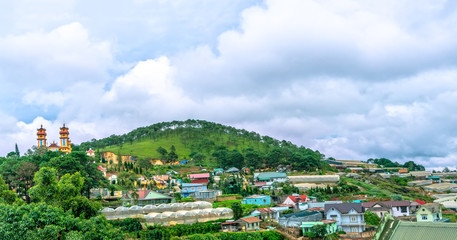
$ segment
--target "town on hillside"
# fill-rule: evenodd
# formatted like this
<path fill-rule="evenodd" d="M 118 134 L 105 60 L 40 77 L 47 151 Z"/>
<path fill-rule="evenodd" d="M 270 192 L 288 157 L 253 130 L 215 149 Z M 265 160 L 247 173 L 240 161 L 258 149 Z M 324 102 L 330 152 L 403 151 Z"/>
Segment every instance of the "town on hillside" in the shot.
<path fill-rule="evenodd" d="M 48 144 L 46 129 L 42 126 L 37 129 L 37 146 L 21 156 L 17 148 L 5 158 L 1 158 L 0 173 L 8 187 L 16 196 L 10 203 L 20 201 L 30 204 L 41 202 L 57 205 L 72 212 L 81 218 L 100 215 L 114 226 L 119 226 L 125 236 L 144 239 L 170 239 L 177 229 L 189 231 L 176 236 L 185 238 L 186 234 L 210 234 L 229 237 L 224 239 L 235 239 L 236 234 L 256 234 L 264 239 L 373 239 L 377 240 L 404 239 L 454 239 L 457 234 L 457 172 L 447 170 L 430 172 L 412 162 L 398 164 L 384 158 L 361 161 L 326 158 L 319 159 L 316 165 L 309 165 L 305 168 L 283 164 L 250 164 L 247 156 L 240 155 L 245 159 L 242 165 L 203 165 L 198 153 L 186 158 L 173 156 L 177 149 L 169 149 L 166 156 L 159 147 L 160 158 L 139 158 L 133 151 L 131 155 L 123 155 L 90 147 L 86 149 L 71 144 L 69 128 L 64 123 L 60 131 L 60 142 Z M 48 191 L 54 187 L 59 194 L 50 196 Z M 43 181 L 41 176 L 54 176 L 49 180 Z M 65 198 L 71 189 L 80 189 Z M 72 206 L 67 204 L 67 200 L 75 201 Z M 218 155 L 213 154 L 215 162 Z"/>

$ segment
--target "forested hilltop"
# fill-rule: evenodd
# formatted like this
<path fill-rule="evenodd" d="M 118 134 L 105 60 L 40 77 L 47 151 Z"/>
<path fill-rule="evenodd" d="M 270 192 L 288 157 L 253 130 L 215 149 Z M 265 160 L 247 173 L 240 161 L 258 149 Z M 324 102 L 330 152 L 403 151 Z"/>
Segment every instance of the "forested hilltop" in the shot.
<path fill-rule="evenodd" d="M 93 139 L 89 142 L 81 142 L 80 149 L 85 150 L 92 148 L 99 152 L 109 151 L 119 155 L 130 155 L 138 158 L 161 159 L 167 161 L 173 161 L 183 159 L 193 159 L 205 166 L 217 167 L 228 166 L 242 167 L 247 166 L 257 168 L 278 166 L 278 164 L 288 165 L 297 169 L 315 169 L 324 157 L 321 153 L 302 146 L 297 146 L 289 141 L 281 141 L 268 136 L 262 136 L 258 133 L 201 120 L 188 120 L 184 121 L 163 122 L 136 129 L 126 134 L 120 135 L 114 135 L 99 140 Z"/>

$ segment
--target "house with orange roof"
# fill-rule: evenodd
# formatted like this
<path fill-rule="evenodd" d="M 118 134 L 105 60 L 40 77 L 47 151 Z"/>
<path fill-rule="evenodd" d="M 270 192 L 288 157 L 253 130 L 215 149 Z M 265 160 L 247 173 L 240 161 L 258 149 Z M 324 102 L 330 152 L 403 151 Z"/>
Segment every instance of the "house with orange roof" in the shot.
<path fill-rule="evenodd" d="M 237 221 L 242 231 L 252 231 L 259 230 L 261 221 L 259 218 L 255 217 L 244 217 L 246 218 L 241 218 L 238 220 Z"/>

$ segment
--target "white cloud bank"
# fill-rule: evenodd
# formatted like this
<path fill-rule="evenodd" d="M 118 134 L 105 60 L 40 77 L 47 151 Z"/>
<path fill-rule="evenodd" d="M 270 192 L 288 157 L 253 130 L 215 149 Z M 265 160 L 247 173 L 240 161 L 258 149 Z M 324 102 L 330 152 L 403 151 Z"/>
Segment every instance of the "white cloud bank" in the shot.
<path fill-rule="evenodd" d="M 455 106 L 457 99 L 457 69 L 455 57 L 457 46 L 456 7 L 447 2 L 427 1 L 417 4 L 406 1 L 369 2 L 351 1 L 290 1 L 268 0 L 263 7 L 250 7 L 243 12 L 239 29 L 230 29 L 219 35 L 215 49 L 204 43 L 176 54 L 156 56 L 123 65 L 133 67 L 111 80 L 108 73 L 124 60 L 114 58 L 117 44 L 112 40 L 94 40 L 85 25 L 75 22 L 44 32 L 14 36 L 0 37 L 1 61 L 10 65 L 18 64 L 20 59 L 26 59 L 25 66 L 39 76 L 42 82 L 20 79 L 18 83 L 32 86 L 33 90 L 22 92 L 21 100 L 24 107 L 57 108 L 55 118 L 50 120 L 39 117 L 27 124 L 6 113 L 3 114 L 0 130 L 4 130 L 7 137 L 0 140 L 1 150 L 4 154 L 14 148 L 13 142 L 21 142 L 24 150 L 35 143 L 35 129 L 44 121 L 50 131 L 57 131 L 64 120 L 70 127 L 71 136 L 75 143 L 120 133 L 160 121 L 184 120 L 188 118 L 203 119 L 241 127 L 309 147 L 336 158 L 365 160 L 371 157 L 386 157 L 399 162 L 414 159 L 429 168 L 454 167 L 457 153 L 457 130 Z M 12 73 L 0 68 L 0 82 Z M 62 81 L 62 76 L 73 81 Z"/>

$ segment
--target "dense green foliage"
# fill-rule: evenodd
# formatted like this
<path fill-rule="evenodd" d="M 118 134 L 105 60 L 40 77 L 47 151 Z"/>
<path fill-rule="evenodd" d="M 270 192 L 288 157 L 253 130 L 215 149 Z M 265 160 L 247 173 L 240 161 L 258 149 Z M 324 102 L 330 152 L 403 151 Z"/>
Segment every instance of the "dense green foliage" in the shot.
<path fill-rule="evenodd" d="M 368 225 L 378 226 L 380 222 L 381 219 L 380 218 L 377 214 L 370 211 L 366 211 L 364 214 L 364 216 L 365 220 Z"/>
<path fill-rule="evenodd" d="M 397 163 L 399 162 L 393 162 L 390 160 L 385 158 L 375 159 L 370 158 L 370 159 L 367 160 L 367 163 L 374 163 L 378 165 L 378 167 L 397 167 L 406 168 L 410 171 L 424 171 L 425 169 L 425 167 L 416 163 L 412 161 L 409 161 L 403 164 L 404 165 Z"/>
<path fill-rule="evenodd" d="M 331 187 L 328 185 L 324 188 L 318 187 L 313 187 L 309 189 L 307 193 L 312 196 L 314 196 L 318 193 L 326 194 L 329 195 L 333 194 L 334 195 L 342 195 L 350 193 L 356 193 L 360 191 L 358 187 L 353 185 L 350 185 L 343 179 L 342 178 L 338 184 Z"/>
<path fill-rule="evenodd" d="M 135 232 L 140 231 L 142 230 L 142 226 L 138 219 L 136 218 L 125 218 L 127 219 L 117 220 L 110 220 L 109 223 L 113 225 L 115 227 L 119 227 L 121 231 L 126 232 Z"/>
<path fill-rule="evenodd" d="M 221 229 L 220 225 L 211 223 L 195 223 L 189 225 L 181 224 L 173 225 L 175 226 L 166 227 L 158 225 L 148 226 L 148 230 L 140 233 L 141 239 L 168 239 L 172 236 L 179 236 L 177 237 L 196 234 L 211 233 L 216 233 Z"/>
<path fill-rule="evenodd" d="M 78 218 L 58 207 L 51 206 L 44 203 L 32 203 L 23 205 L 10 205 L 0 204 L 0 239 L 10 240 L 21 239 L 95 239 L 123 239 L 123 236 L 119 230 L 108 223 L 106 219 L 102 216 L 94 217 L 88 220 Z"/>
<path fill-rule="evenodd" d="M 247 166 L 256 168 L 263 167 L 275 167 L 280 164 L 289 165 L 296 169 L 306 169 L 313 170 L 323 164 L 320 160 L 324 157 L 320 152 L 303 147 L 299 147 L 287 141 L 280 141 L 267 136 L 261 136 L 257 133 L 200 120 L 187 120 L 183 121 L 163 122 L 146 127 L 142 127 L 120 136 L 115 135 L 99 140 L 93 139 L 89 142 L 85 142 L 80 145 L 81 149 L 87 149 L 91 147 L 100 151 L 108 151 L 124 155 L 132 155 L 138 158 L 158 158 L 169 160 L 188 158 L 194 158 L 197 164 L 224 167 L 239 167 Z M 170 157 L 170 152 L 175 152 L 177 156 Z"/>
<path fill-rule="evenodd" d="M 56 169 L 57 177 L 61 177 L 68 173 L 69 174 L 73 174 L 79 172 L 84 181 L 81 191 L 84 196 L 89 196 L 91 187 L 92 188 L 103 186 L 107 186 L 108 183 L 102 172 L 97 169 L 97 165 L 93 162 L 93 158 L 88 157 L 84 152 L 73 151 L 71 154 L 64 154 L 57 152 L 46 151 L 42 149 L 34 149 L 34 151 L 29 150 L 26 155 L 19 157 L 15 154 L 9 154 L 9 157 L 5 158 L 0 158 L 0 174 L 11 189 L 15 189 L 19 197 L 24 197 L 26 202 L 30 202 L 29 190 L 34 184 L 33 180 L 36 172 L 43 167 L 48 167 Z"/>
<path fill-rule="evenodd" d="M 246 232 L 236 232 L 238 233 L 227 232 L 215 233 L 197 234 L 185 236 L 172 236 L 165 232 L 155 230 L 141 233 L 142 235 L 142 239 L 149 239 L 172 240 L 282 240 L 285 238 L 281 234 L 275 231 Z"/>

